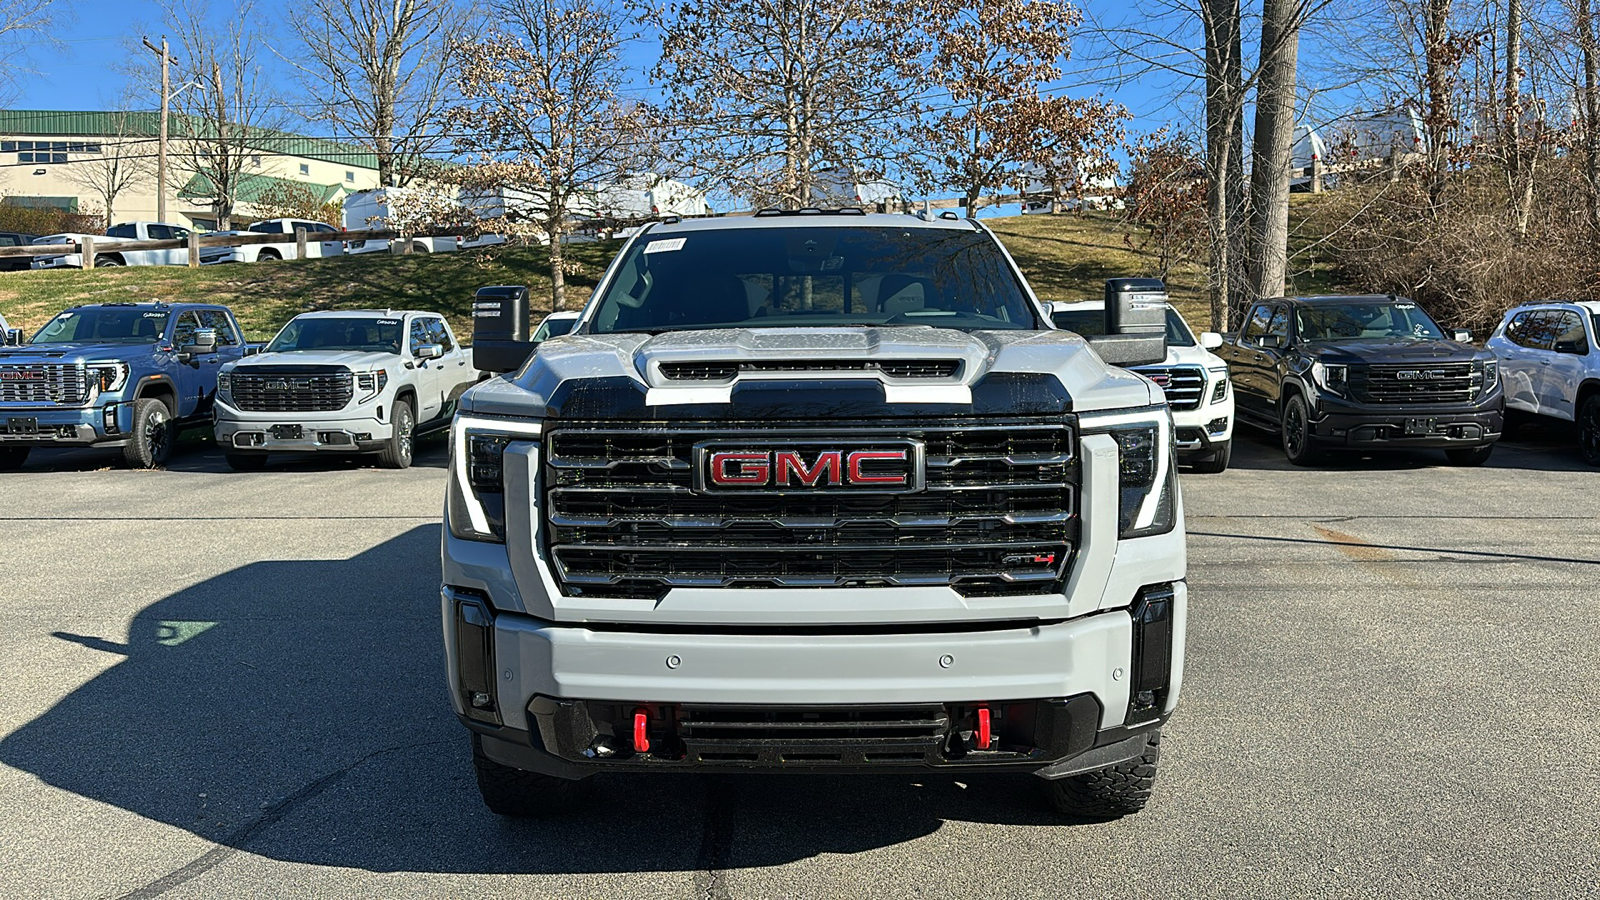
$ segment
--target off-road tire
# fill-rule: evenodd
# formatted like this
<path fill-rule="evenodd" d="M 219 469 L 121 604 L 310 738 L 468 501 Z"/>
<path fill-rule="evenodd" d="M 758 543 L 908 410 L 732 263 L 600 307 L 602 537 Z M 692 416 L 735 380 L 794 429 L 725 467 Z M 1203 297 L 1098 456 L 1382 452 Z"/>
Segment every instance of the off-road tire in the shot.
<path fill-rule="evenodd" d="M 395 401 L 391 411 L 392 433 L 388 441 L 378 455 L 378 462 L 381 467 L 391 469 L 403 469 L 410 466 L 414 455 L 415 433 L 415 418 L 412 403 L 408 398 Z"/>
<path fill-rule="evenodd" d="M 1159 729 L 1147 733 L 1145 749 L 1140 757 L 1106 768 L 1045 782 L 1046 798 L 1057 812 L 1080 818 L 1102 820 L 1118 818 L 1140 812 L 1150 799 L 1159 761 L 1161 733 Z"/>
<path fill-rule="evenodd" d="M 472 740 L 474 769 L 479 790 L 484 803 L 495 814 L 508 817 L 536 817 L 570 812 L 581 806 L 592 790 L 592 779 L 569 780 L 506 766 L 489 759 L 482 751 L 480 738 L 474 734 Z"/>
<path fill-rule="evenodd" d="M 1487 444 L 1479 447 L 1468 448 L 1446 449 L 1445 454 L 1450 464 L 1459 467 L 1475 467 L 1483 465 L 1490 457 L 1494 448 L 1494 444 Z"/>
<path fill-rule="evenodd" d="M 31 448 L 24 446 L 19 447 L 0 447 L 0 471 L 10 471 L 20 468 L 28 458 Z"/>
<path fill-rule="evenodd" d="M 135 401 L 128 441 L 123 448 L 124 461 L 130 468 L 149 469 L 160 468 L 170 457 L 176 437 L 170 411 L 163 401 L 153 398 L 144 398 Z"/>
<path fill-rule="evenodd" d="M 1600 467 L 1600 392 L 1587 397 L 1577 416 L 1578 436 L 1578 447 L 1580 455 L 1588 465 Z"/>
<path fill-rule="evenodd" d="M 225 461 L 232 470 L 238 472 L 255 472 L 263 470 L 266 466 L 268 454 L 264 452 L 238 451 L 224 452 Z"/>
<path fill-rule="evenodd" d="M 1231 457 L 1232 439 L 1212 445 L 1214 452 L 1209 456 L 1194 463 L 1191 468 L 1195 473 L 1206 474 L 1217 474 L 1226 471 L 1230 463 Z"/>
<path fill-rule="evenodd" d="M 1285 457 L 1293 464 L 1299 466 L 1309 466 L 1320 462 L 1324 454 L 1316 444 L 1309 421 L 1309 409 L 1303 396 L 1295 393 L 1290 397 L 1283 410 L 1280 430 Z"/>

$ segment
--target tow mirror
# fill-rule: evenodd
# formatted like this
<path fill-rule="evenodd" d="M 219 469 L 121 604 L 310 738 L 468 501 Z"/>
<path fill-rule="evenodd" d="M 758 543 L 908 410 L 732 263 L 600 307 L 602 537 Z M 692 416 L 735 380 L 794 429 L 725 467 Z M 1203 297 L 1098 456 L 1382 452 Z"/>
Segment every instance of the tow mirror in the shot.
<path fill-rule="evenodd" d="M 195 331 L 190 339 L 190 343 L 180 346 L 178 350 L 180 357 L 186 361 L 194 356 L 208 354 L 216 351 L 217 339 L 216 330 L 203 328 Z"/>
<path fill-rule="evenodd" d="M 1124 278 L 1107 280 L 1105 291 L 1105 334 L 1085 338 L 1105 363 L 1121 366 L 1149 364 L 1163 362 L 1167 356 L 1166 329 L 1168 295 L 1164 284 L 1160 279 Z"/>
<path fill-rule="evenodd" d="M 1472 335 L 1470 331 L 1463 329 L 1457 329 L 1453 331 L 1453 340 L 1457 342 L 1468 343 L 1472 342 Z"/>
<path fill-rule="evenodd" d="M 414 355 L 419 359 L 424 360 L 437 359 L 442 357 L 444 351 L 442 345 L 436 344 L 425 344 L 418 347 Z"/>
<path fill-rule="evenodd" d="M 474 334 L 472 343 L 473 365 L 482 372 L 500 373 L 514 371 L 520 368 L 534 351 L 530 325 L 529 293 L 526 286 L 503 285 L 480 288 L 475 295 L 472 308 Z"/>
<path fill-rule="evenodd" d="M 1200 343 L 1203 349 L 1210 350 L 1214 350 L 1220 348 L 1224 343 L 1222 335 L 1218 333 L 1207 331 L 1200 334 Z"/>

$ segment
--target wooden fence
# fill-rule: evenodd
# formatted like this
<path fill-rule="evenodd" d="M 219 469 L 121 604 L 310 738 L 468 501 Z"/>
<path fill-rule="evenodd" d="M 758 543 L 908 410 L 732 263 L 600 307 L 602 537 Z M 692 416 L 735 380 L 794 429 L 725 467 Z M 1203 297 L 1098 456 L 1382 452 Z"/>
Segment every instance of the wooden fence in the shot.
<path fill-rule="evenodd" d="M 307 258 L 307 243 L 334 239 L 344 242 L 371 240 L 399 240 L 399 253 L 410 253 L 412 239 L 428 237 L 461 237 L 458 232 L 440 231 L 406 234 L 384 229 L 375 229 L 332 233 L 314 232 L 315 238 L 309 238 L 306 229 L 298 228 L 292 236 L 281 233 L 201 234 L 192 231 L 186 239 L 162 240 L 130 240 L 85 236 L 81 242 L 57 244 L 34 244 L 12 247 L 0 247 L 0 257 L 31 257 L 82 254 L 84 269 L 93 269 L 96 256 L 113 252 L 188 249 L 188 267 L 200 266 L 199 249 L 206 247 L 233 247 L 261 244 L 295 244 L 297 260 Z"/>

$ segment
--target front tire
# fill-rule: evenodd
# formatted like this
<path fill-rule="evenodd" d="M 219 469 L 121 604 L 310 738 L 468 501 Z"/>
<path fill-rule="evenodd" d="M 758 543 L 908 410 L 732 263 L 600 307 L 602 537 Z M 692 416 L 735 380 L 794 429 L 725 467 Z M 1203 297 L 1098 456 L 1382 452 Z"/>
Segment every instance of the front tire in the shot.
<path fill-rule="evenodd" d="M 28 458 L 31 448 L 23 446 L 21 447 L 0 447 L 0 471 L 10 471 L 20 468 Z"/>
<path fill-rule="evenodd" d="M 413 242 L 412 247 L 412 253 L 425 255 L 431 252 L 429 247 L 427 244 L 420 242 Z"/>
<path fill-rule="evenodd" d="M 1451 465 L 1461 467 L 1475 467 L 1483 465 L 1490 457 L 1494 448 L 1494 444 L 1488 444 L 1479 447 L 1452 449 L 1445 450 L 1446 456 Z"/>
<path fill-rule="evenodd" d="M 1587 397 L 1580 410 L 1578 417 L 1578 446 L 1580 454 L 1588 465 L 1600 467 L 1600 392 Z"/>
<path fill-rule="evenodd" d="M 262 250 L 257 258 L 257 262 L 262 262 L 281 261 L 280 255 L 275 250 Z"/>
<path fill-rule="evenodd" d="M 1045 782 L 1046 798 L 1057 812 L 1081 818 L 1101 820 L 1118 818 L 1141 811 L 1150 799 L 1159 762 L 1161 733 L 1158 728 L 1147 734 L 1144 752 L 1137 758 L 1106 768 Z"/>
<path fill-rule="evenodd" d="M 395 469 L 403 469 L 411 466 L 414 450 L 415 419 L 411 400 L 396 400 L 392 410 L 392 419 L 393 427 L 390 439 L 378 455 L 379 465 L 384 468 Z"/>
<path fill-rule="evenodd" d="M 96 257 L 93 264 L 98 268 L 119 267 L 123 266 L 122 261 L 114 257 Z"/>
<path fill-rule="evenodd" d="M 162 400 L 151 398 L 138 399 L 134 406 L 132 427 L 128 443 L 123 448 L 124 461 L 130 468 L 153 469 L 164 465 L 170 456 L 176 435 L 169 410 Z"/>
<path fill-rule="evenodd" d="M 472 735 L 474 770 L 479 791 L 485 805 L 497 815 L 509 817 L 532 817 L 568 812 L 580 807 L 590 791 L 591 779 L 573 781 L 505 766 L 490 759 L 482 751 L 480 737 Z"/>
<path fill-rule="evenodd" d="M 1294 393 L 1285 405 L 1281 422 L 1282 443 L 1286 458 L 1293 464 L 1299 466 L 1309 466 L 1319 461 L 1322 455 L 1315 443 L 1309 420 L 1309 409 L 1303 396 Z"/>
<path fill-rule="evenodd" d="M 267 454 L 263 452 L 255 452 L 241 451 L 239 452 L 227 452 L 223 455 L 229 467 L 235 472 L 256 472 L 264 469 L 267 462 Z"/>
<path fill-rule="evenodd" d="M 1213 445 L 1214 452 L 1208 457 L 1193 464 L 1192 469 L 1195 473 L 1208 474 L 1216 474 L 1225 472 L 1231 462 L 1232 439 Z"/>

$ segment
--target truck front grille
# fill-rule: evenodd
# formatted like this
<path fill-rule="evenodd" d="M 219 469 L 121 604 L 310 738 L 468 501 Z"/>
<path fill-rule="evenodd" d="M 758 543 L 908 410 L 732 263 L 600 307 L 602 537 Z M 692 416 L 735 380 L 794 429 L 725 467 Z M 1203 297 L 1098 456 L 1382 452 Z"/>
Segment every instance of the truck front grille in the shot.
<path fill-rule="evenodd" d="M 1347 376 L 1351 395 L 1360 402 L 1375 404 L 1437 404 L 1468 403 L 1474 399 L 1479 382 L 1474 379 L 1473 363 L 1439 363 L 1410 365 L 1351 365 Z"/>
<path fill-rule="evenodd" d="M 1197 409 L 1201 405 L 1206 384 L 1205 371 L 1197 366 L 1155 366 L 1151 367 L 1134 367 L 1135 371 L 1151 379 L 1163 388 L 1170 409 L 1181 411 Z"/>
<path fill-rule="evenodd" d="M 0 402 L 9 403 L 61 405 L 68 406 L 81 405 L 88 399 L 90 388 L 86 369 L 78 364 L 52 363 L 0 364 Z"/>
<path fill-rule="evenodd" d="M 233 404 L 241 410 L 264 412 L 321 412 L 342 410 L 353 397 L 353 375 L 347 368 L 336 366 L 295 366 L 291 367 L 252 367 L 247 370 L 235 370 L 231 375 Z"/>
<path fill-rule="evenodd" d="M 655 597 L 668 587 L 818 587 L 948 585 L 970 596 L 1059 592 L 1078 536 L 1076 497 L 1079 468 L 1072 422 L 1035 420 L 981 421 L 948 420 L 921 426 L 850 421 L 754 423 L 559 423 L 548 431 L 543 485 L 547 552 L 564 587 L 572 594 L 629 597 Z M 925 453 L 925 488 L 902 494 L 797 487 L 762 493 L 696 490 L 696 444 L 824 447 L 919 441 Z"/>
<path fill-rule="evenodd" d="M 946 379 L 956 377 L 962 364 L 959 360 L 924 359 L 856 360 L 799 359 L 795 360 L 738 360 L 722 362 L 665 362 L 660 365 L 661 376 L 670 380 L 728 381 L 744 372 L 780 373 L 851 372 L 880 372 L 892 378 L 917 379 Z"/>

